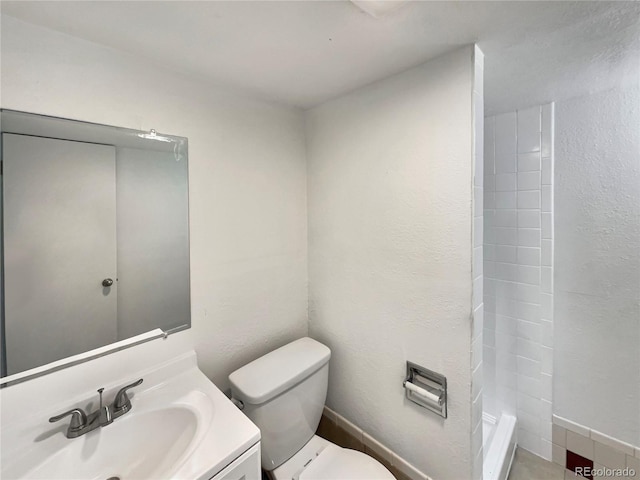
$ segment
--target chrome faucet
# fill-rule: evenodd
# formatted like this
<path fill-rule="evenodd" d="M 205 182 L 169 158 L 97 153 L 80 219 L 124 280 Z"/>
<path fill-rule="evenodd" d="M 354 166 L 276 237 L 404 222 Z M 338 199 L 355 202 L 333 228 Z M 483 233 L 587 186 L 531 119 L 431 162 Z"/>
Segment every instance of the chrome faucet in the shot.
<path fill-rule="evenodd" d="M 105 388 L 101 388 L 97 390 L 100 399 L 99 404 L 99 409 L 88 415 L 80 408 L 74 408 L 64 413 L 50 418 L 48 422 L 53 423 L 59 421 L 67 416 L 71 416 L 71 420 L 66 434 L 67 438 L 76 438 L 96 429 L 110 424 L 115 419 L 123 415 L 131 410 L 132 406 L 131 402 L 127 394 L 127 390 L 142 383 L 144 379 L 139 380 L 122 388 L 118 391 L 112 404 L 103 406 L 102 394 Z"/>

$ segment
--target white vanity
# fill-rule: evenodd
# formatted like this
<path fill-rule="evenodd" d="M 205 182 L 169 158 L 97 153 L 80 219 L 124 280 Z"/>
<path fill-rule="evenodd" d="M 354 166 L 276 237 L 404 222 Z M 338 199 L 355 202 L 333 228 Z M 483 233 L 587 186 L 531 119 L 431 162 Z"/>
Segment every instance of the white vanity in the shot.
<path fill-rule="evenodd" d="M 260 431 L 198 368 L 194 351 L 185 351 L 173 357 L 167 340 L 158 339 L 152 342 L 2 389 L 1 464 L 0 477 L 4 479 L 125 480 L 129 479 L 260 480 Z M 52 416 L 76 407 L 92 412 L 98 408 L 98 393 L 78 386 L 74 379 L 85 386 L 91 381 L 108 378 L 108 384 L 103 385 L 105 402 L 111 401 L 120 387 L 140 378 L 144 379 L 143 383 L 130 390 L 131 410 L 111 423 L 76 438 L 66 438 L 70 418 L 54 423 L 47 421 Z M 129 369 L 136 362 L 147 367 Z M 162 355 L 155 350 L 167 350 Z"/>

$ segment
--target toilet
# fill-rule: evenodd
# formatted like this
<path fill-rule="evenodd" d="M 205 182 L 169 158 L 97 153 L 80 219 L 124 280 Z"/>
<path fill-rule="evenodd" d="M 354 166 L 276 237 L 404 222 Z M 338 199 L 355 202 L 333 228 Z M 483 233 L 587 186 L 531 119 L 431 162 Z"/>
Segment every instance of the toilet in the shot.
<path fill-rule="evenodd" d="M 322 414 L 327 393 L 330 352 L 328 347 L 310 338 L 305 337 L 288 344 L 263 356 L 232 373 L 229 377 L 233 400 L 259 428 L 261 432 L 262 466 L 275 480 L 391 480 L 396 479 L 382 464 L 364 453 L 340 447 L 315 434 Z"/>

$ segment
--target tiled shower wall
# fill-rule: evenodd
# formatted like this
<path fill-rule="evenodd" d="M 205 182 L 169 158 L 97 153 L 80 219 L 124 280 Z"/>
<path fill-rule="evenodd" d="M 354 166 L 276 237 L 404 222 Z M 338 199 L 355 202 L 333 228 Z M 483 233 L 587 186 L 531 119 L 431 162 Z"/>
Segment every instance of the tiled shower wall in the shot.
<path fill-rule="evenodd" d="M 483 341 L 484 385 L 483 390 L 484 412 L 497 418 L 503 413 L 517 415 L 518 445 L 547 459 L 551 459 L 552 443 L 553 277 L 553 103 L 485 118 L 484 192 L 484 328 Z"/>
<path fill-rule="evenodd" d="M 473 480 L 481 480 L 483 473 L 483 434 L 482 427 L 483 405 L 483 317 L 484 313 L 483 298 L 483 289 L 484 285 L 483 274 L 483 198 L 484 162 L 483 158 L 484 150 L 483 144 L 484 138 L 484 106 L 483 91 L 484 57 L 477 45 L 474 49 L 474 84 L 472 96 L 473 102 L 474 125 L 473 200 L 473 252 L 472 256 L 473 262 L 472 270 L 473 288 L 473 323 L 471 343 L 471 368 L 472 372 L 471 405 L 471 425 L 472 430 L 471 441 L 472 475 Z"/>

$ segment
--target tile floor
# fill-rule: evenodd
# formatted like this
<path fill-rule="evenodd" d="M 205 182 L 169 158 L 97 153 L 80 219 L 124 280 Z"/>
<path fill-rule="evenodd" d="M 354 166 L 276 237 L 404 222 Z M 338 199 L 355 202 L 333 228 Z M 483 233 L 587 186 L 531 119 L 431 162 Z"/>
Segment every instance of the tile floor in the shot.
<path fill-rule="evenodd" d="M 557 464 L 545 460 L 521 448 L 517 448 L 510 474 L 507 480 L 565 480 L 565 468 Z"/>

